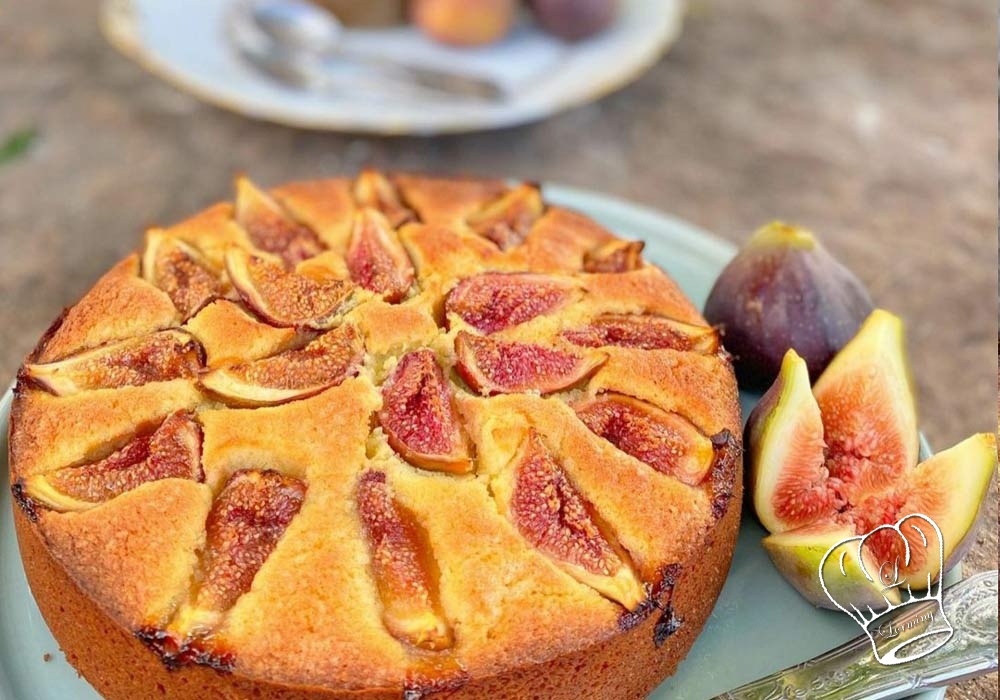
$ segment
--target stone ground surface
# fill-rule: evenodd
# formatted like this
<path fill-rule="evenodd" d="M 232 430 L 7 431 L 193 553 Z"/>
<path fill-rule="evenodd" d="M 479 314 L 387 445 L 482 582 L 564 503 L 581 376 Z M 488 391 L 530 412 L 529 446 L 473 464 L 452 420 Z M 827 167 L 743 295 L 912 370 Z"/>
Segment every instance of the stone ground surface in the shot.
<path fill-rule="evenodd" d="M 116 260 L 135 247 L 145 225 L 170 223 L 230 193 L 230 176 L 244 170 L 263 183 L 354 171 L 363 165 L 553 180 L 615 194 L 681 216 L 736 243 L 774 216 L 809 225 L 863 279 L 878 302 L 906 318 L 924 430 L 933 445 L 948 446 L 971 432 L 996 429 L 997 262 L 993 244 L 997 226 L 996 17 L 994 3 L 956 0 L 813 3 L 785 0 L 734 3 L 706 0 L 695 1 L 684 35 L 668 56 L 637 82 L 612 97 L 539 124 L 505 131 L 435 139 L 373 138 L 306 132 L 252 121 L 208 107 L 145 74 L 106 45 L 95 26 L 95 2 L 40 0 L 7 4 L 0 16 L 0 137 L 28 125 L 38 130 L 37 141 L 24 156 L 0 167 L 0 376 L 11 377 L 22 357 L 61 308 L 76 299 Z M 997 491 L 994 483 L 985 520 L 965 566 L 973 572 L 997 566 Z M 996 698 L 997 675 L 949 690 L 949 699 Z"/>

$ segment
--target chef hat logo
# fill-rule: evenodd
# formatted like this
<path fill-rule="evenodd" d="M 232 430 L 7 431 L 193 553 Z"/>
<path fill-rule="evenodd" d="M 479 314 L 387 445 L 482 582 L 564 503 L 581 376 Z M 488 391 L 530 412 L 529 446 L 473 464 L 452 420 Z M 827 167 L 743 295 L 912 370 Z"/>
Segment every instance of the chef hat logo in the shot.
<path fill-rule="evenodd" d="M 843 540 L 828 550 L 819 564 L 819 579 L 825 593 L 836 606 L 854 619 L 870 638 L 877 661 L 886 665 L 897 665 L 923 657 L 945 644 L 952 636 L 953 630 L 943 611 L 941 599 L 943 576 L 934 582 L 929 574 L 922 580 L 909 580 L 902 573 L 913 561 L 938 561 L 937 571 L 943 572 L 944 547 L 941 531 L 930 518 L 922 514 L 911 514 L 890 525 L 882 525 L 865 534 Z M 880 584 L 885 607 L 852 600 L 838 600 L 833 593 L 838 592 L 841 597 L 859 589 L 846 583 L 850 576 L 858 576 L 858 569 L 871 584 Z M 892 552 L 888 559 L 876 556 L 876 552 Z"/>

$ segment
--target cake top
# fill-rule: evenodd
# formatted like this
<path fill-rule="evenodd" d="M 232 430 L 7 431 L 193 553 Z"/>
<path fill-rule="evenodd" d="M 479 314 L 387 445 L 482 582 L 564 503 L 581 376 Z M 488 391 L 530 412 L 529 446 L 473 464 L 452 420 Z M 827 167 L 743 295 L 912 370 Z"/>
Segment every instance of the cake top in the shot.
<path fill-rule="evenodd" d="M 119 263 L 50 329 L 20 373 L 11 432 L 12 481 L 18 501 L 77 585 L 172 664 L 205 663 L 263 680 L 331 687 L 437 687 L 568 652 L 634 624 L 669 595 L 668 575 L 699 552 L 733 495 L 740 423 L 735 380 L 717 335 L 667 275 L 642 259 L 642 243 L 622 240 L 584 216 L 544 203 L 538 186 L 486 180 L 432 178 L 368 170 L 356 178 L 294 183 L 265 192 L 241 177 L 234 204 L 219 204 L 178 225 L 148 231 L 143 250 Z"/>

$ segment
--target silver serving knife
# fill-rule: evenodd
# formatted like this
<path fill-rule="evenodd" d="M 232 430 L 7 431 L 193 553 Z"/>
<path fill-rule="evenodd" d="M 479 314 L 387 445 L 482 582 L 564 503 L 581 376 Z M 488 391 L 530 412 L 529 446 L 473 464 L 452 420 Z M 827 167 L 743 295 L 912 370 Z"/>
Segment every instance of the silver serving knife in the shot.
<path fill-rule="evenodd" d="M 925 689 L 941 687 L 998 670 L 998 572 L 994 570 L 972 576 L 945 589 L 942 596 L 944 614 L 955 632 L 946 644 L 922 657 L 897 665 L 885 666 L 875 658 L 870 638 L 863 635 L 813 659 L 762 678 L 717 696 L 711 700 L 781 700 L 797 698 L 812 700 L 887 700 L 906 697 Z M 903 608 L 885 623 L 914 636 L 920 631 L 918 623 L 937 605 L 937 601 L 930 600 Z"/>

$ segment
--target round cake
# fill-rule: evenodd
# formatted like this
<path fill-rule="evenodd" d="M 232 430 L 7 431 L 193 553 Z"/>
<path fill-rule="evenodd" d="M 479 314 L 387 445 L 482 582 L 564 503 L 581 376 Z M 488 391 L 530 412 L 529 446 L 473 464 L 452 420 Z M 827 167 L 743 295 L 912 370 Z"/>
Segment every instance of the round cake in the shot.
<path fill-rule="evenodd" d="M 366 170 L 357 177 L 293 183 L 266 192 L 238 178 L 234 203 L 220 203 L 175 226 L 147 231 L 143 249 L 117 264 L 54 323 L 19 372 L 10 428 L 10 463 L 15 522 L 26 573 L 38 605 L 71 664 L 104 696 L 114 700 L 193 699 L 640 698 L 676 669 L 708 617 L 728 570 L 737 535 L 741 498 L 740 418 L 735 378 L 718 336 L 665 272 L 643 260 L 641 242 L 621 239 L 585 216 L 545 203 L 537 186 L 488 180 L 437 178 Z"/>

